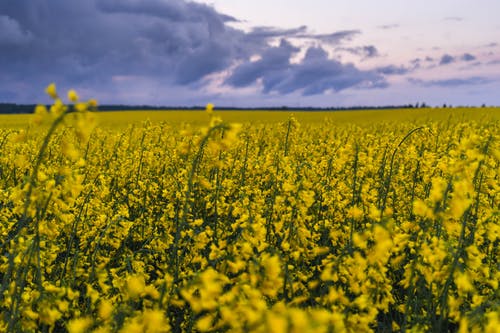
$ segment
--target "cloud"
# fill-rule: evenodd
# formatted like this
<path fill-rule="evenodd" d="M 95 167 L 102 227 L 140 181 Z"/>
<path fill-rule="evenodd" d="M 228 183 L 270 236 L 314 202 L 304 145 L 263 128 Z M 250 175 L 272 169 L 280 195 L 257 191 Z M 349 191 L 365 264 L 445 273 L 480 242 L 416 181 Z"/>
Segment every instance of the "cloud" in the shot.
<path fill-rule="evenodd" d="M 351 64 L 343 64 L 338 61 L 329 58 L 327 53 L 322 47 L 312 47 L 308 49 L 303 60 L 299 63 L 291 63 L 290 59 L 299 49 L 282 39 L 280 45 L 267 50 L 259 60 L 242 64 L 238 66 L 225 83 L 233 87 L 245 87 L 261 81 L 265 93 L 276 92 L 282 94 L 287 94 L 299 91 L 305 96 L 325 93 L 327 91 L 339 91 L 349 88 L 362 88 L 387 87 L 387 83 L 381 75 L 373 71 L 361 71 Z"/>
<path fill-rule="evenodd" d="M 369 46 L 349 47 L 337 48 L 336 51 L 346 51 L 352 54 L 354 54 L 360 56 L 365 59 L 367 58 L 371 58 L 379 56 L 379 53 L 376 47 L 372 45 L 367 45 Z"/>
<path fill-rule="evenodd" d="M 467 62 L 473 61 L 477 59 L 476 56 L 473 55 L 469 53 L 465 53 L 459 56 L 453 56 L 449 54 L 444 54 L 440 59 L 438 64 L 441 66 L 450 64 L 455 63 L 458 61 L 462 61 Z M 425 59 L 430 62 L 434 61 L 433 60 L 430 56 Z"/>
<path fill-rule="evenodd" d="M 0 15 L 0 45 L 7 47 L 10 45 L 21 45 L 29 42 L 32 38 L 32 32 L 22 29 L 18 21 L 8 16 Z"/>
<path fill-rule="evenodd" d="M 265 38 L 288 37 L 293 37 L 298 35 L 303 34 L 307 31 L 307 26 L 301 26 L 297 28 L 287 29 L 283 29 L 275 27 L 260 26 L 252 28 L 252 29 L 248 34 L 248 38 Z"/>
<path fill-rule="evenodd" d="M 387 24 L 389 25 L 384 25 L 378 26 L 378 28 L 384 30 L 388 30 L 398 28 L 401 26 L 398 24 Z"/>
<path fill-rule="evenodd" d="M 460 59 L 467 62 L 476 60 L 476 57 L 468 53 L 466 53 L 462 55 Z"/>
<path fill-rule="evenodd" d="M 439 62 L 439 65 L 445 65 L 450 64 L 454 62 L 455 62 L 455 58 L 452 56 L 448 54 L 446 54 L 442 56 Z"/>
<path fill-rule="evenodd" d="M 236 61 L 241 61 L 268 48 L 267 38 L 251 38 L 243 31 L 230 27 L 225 23 L 232 20 L 229 16 L 216 12 L 211 6 L 179 0 L 164 1 L 154 0 L 143 1 L 131 0 L 93 0 L 70 3 L 64 0 L 39 0 L 34 3 L 28 0 L 0 1 L 0 45 L 9 44 L 0 53 L 0 71 L 14 82 L 21 82 L 34 91 L 42 90 L 50 81 L 56 81 L 60 86 L 82 87 L 99 91 L 103 87 L 111 89 L 114 84 L 113 78 L 121 76 L 138 77 L 149 77 L 155 85 L 163 88 L 175 85 L 188 85 L 198 82 L 210 74 L 226 69 Z"/>
<path fill-rule="evenodd" d="M 292 54 L 300 50 L 282 38 L 279 46 L 269 48 L 262 54 L 260 59 L 256 61 L 249 61 L 238 66 L 226 81 L 226 83 L 234 87 L 246 87 L 256 82 L 260 78 L 267 76 L 265 83 L 267 83 L 268 90 L 273 85 L 271 81 L 275 81 L 278 77 L 291 68 L 290 57 L 291 59 Z"/>
<path fill-rule="evenodd" d="M 187 2 L 183 0 L 171 0 L 167 1 L 155 0 L 142 1 L 138 0 L 97 0 L 97 8 L 104 12 L 112 14 L 120 14 L 143 15 L 147 17 L 156 17 L 178 23 L 187 22 L 194 22 L 211 20 L 215 27 L 220 26 L 220 22 L 237 22 L 237 19 L 229 15 L 216 13 L 212 8 L 205 5 L 193 2 Z"/>
<path fill-rule="evenodd" d="M 259 39 L 284 38 L 307 39 L 315 40 L 335 45 L 339 44 L 345 41 L 350 41 L 357 35 L 361 33 L 359 30 L 343 30 L 328 34 L 316 34 L 309 32 L 307 26 L 302 26 L 297 28 L 287 29 L 282 29 L 274 27 L 255 27 L 248 33 L 247 38 L 252 39 L 256 38 Z"/>
<path fill-rule="evenodd" d="M 226 73 L 226 85 L 232 87 L 261 86 L 264 92 L 316 94 L 331 90 L 337 91 L 352 87 L 379 87 L 387 84 L 380 72 L 361 70 L 354 65 L 329 59 L 323 48 L 308 49 L 305 57 L 299 64 L 290 64 L 290 57 L 298 54 L 299 49 L 290 42 L 312 41 L 316 44 L 338 46 L 352 40 L 362 32 L 358 30 L 347 30 L 318 34 L 311 32 L 306 26 L 290 29 L 270 27 L 256 27 L 248 32 L 228 25 L 238 19 L 219 12 L 205 4 L 182 0 L 94 0 L 71 2 L 64 0 L 0 1 L 0 72 L 3 78 L 0 82 L 0 91 L 10 91 L 11 84 L 21 87 L 15 99 L 31 102 L 43 96 L 43 88 L 50 82 L 56 82 L 61 87 L 81 89 L 105 98 L 105 103 L 126 94 L 125 89 L 133 89 L 135 81 L 139 89 L 150 89 L 167 100 L 169 91 L 178 91 L 179 86 L 198 90 L 215 74 Z M 378 52 L 375 46 L 353 46 L 350 50 L 366 57 L 376 56 Z M 275 40 L 283 40 L 279 46 L 270 46 Z M 256 55 L 261 58 L 257 61 L 251 61 Z M 11 95 L 3 93 L 0 99 Z"/>
<path fill-rule="evenodd" d="M 496 59 L 491 61 L 490 61 L 486 64 L 489 65 L 499 65 L 500 63 L 500 59 Z"/>
<path fill-rule="evenodd" d="M 359 30 L 342 30 L 344 31 L 340 31 L 328 34 L 304 34 L 303 37 L 306 38 L 310 38 L 317 39 L 323 42 L 333 44 L 337 44 L 345 40 L 349 41 L 353 39 L 356 35 L 360 34 L 362 32 Z"/>
<path fill-rule="evenodd" d="M 464 86 L 479 85 L 486 84 L 492 82 L 490 79 L 482 77 L 470 77 L 468 78 L 454 78 L 439 80 L 424 80 L 412 78 L 407 79 L 409 82 L 416 85 L 426 87 L 432 87 L 436 86 L 441 87 L 453 87 Z"/>
<path fill-rule="evenodd" d="M 386 75 L 403 75 L 408 73 L 412 70 L 411 69 L 403 66 L 387 65 L 389 66 L 385 66 L 377 68 L 375 72 Z M 415 61 L 420 59 L 415 59 L 415 60 L 411 62 L 413 63 L 414 67 L 419 67 L 419 63 Z"/>

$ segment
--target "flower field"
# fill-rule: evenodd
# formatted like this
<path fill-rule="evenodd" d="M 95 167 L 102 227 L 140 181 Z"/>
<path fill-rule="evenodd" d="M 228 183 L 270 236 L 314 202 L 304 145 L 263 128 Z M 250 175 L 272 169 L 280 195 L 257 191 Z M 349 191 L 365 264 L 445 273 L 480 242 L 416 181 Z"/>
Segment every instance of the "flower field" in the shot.
<path fill-rule="evenodd" d="M 235 122 L 237 113 L 214 112 L 209 104 L 201 122 L 146 121 L 127 126 L 96 126 L 95 101 L 81 102 L 72 90 L 68 97 L 74 106 L 64 106 L 52 85 L 46 91 L 55 99 L 50 111 L 39 105 L 29 126 L 0 127 L 0 322 L 0 331 L 21 332 L 386 332 L 398 331 L 417 332 L 496 332 L 500 324 L 499 259 L 500 156 L 499 111 L 494 109 L 474 118 L 452 109 L 443 119 L 427 117 L 400 119 L 406 111 L 391 111 L 396 120 L 358 122 L 327 120 L 307 121 L 307 114 L 278 113 L 283 119 Z M 356 112 L 345 112 L 340 117 L 356 117 Z"/>

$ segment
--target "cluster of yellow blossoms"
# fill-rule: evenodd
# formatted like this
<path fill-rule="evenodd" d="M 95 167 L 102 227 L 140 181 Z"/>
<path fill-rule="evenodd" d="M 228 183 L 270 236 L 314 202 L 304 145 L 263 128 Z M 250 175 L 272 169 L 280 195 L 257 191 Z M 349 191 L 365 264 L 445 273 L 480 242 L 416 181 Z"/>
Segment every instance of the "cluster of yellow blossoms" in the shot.
<path fill-rule="evenodd" d="M 280 124 L 225 124 L 213 114 L 213 105 L 207 105 L 210 121 L 208 128 L 148 122 L 119 131 L 91 125 L 95 101 L 81 102 L 74 90 L 67 93 L 71 106 L 64 105 L 52 84 L 46 91 L 55 100 L 52 108 L 36 107 L 35 126 L 24 130 L 0 130 L 0 331 L 29 332 L 307 332 L 433 331 L 494 332 L 500 326 L 499 261 L 499 180 L 500 158 L 498 121 L 450 119 L 447 123 L 425 122 L 378 123 L 361 127 L 350 124 L 299 124 L 293 117 Z"/>

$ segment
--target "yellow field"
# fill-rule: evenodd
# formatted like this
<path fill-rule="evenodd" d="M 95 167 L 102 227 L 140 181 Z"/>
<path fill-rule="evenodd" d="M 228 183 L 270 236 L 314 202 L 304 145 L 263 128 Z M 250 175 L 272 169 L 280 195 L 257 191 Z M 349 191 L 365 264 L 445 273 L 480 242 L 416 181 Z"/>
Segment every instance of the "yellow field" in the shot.
<path fill-rule="evenodd" d="M 49 114 L 42 108 L 33 116 L 0 116 L 0 247 L 3 255 L 0 261 L 0 331 L 107 332 L 352 332 L 428 331 L 495 332 L 500 325 L 499 258 L 500 154 L 499 109 L 434 109 L 340 112 L 236 112 L 196 112 L 190 111 L 89 113 L 81 103 L 79 112 L 68 114 L 62 105 L 54 106 Z"/>
<path fill-rule="evenodd" d="M 500 108 L 457 108 L 435 109 L 428 108 L 422 109 L 380 110 L 336 111 L 293 111 L 215 111 L 227 122 L 262 124 L 267 124 L 287 121 L 291 114 L 301 123 L 317 123 L 328 122 L 363 125 L 384 122 L 400 122 L 405 121 L 414 122 L 460 120 L 495 121 L 500 120 Z M 102 127 L 113 128 L 124 128 L 132 124 L 139 124 L 147 120 L 153 123 L 167 122 L 173 124 L 185 123 L 195 125 L 204 125 L 208 121 L 205 111 L 182 111 L 176 110 L 154 111 L 139 111 L 98 112 L 95 116 L 97 124 Z M 24 128 L 28 126 L 34 116 L 25 114 L 17 115 L 0 115 L 0 128 Z"/>

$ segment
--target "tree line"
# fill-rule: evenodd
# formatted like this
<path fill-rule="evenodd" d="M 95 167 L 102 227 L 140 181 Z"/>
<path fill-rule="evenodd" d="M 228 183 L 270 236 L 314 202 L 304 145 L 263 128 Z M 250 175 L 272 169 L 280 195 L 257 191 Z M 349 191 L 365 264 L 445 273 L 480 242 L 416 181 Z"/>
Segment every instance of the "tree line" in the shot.
<path fill-rule="evenodd" d="M 238 107 L 228 106 L 216 107 L 216 110 L 251 110 L 290 111 L 340 111 L 363 110 L 411 109 L 418 108 L 425 108 L 429 107 L 425 102 L 420 103 L 399 105 L 371 106 L 331 107 L 293 107 L 289 106 L 267 107 Z M 98 105 L 98 111 L 120 111 L 143 110 L 153 111 L 156 110 L 204 110 L 206 106 L 192 106 L 188 107 L 184 106 L 162 106 L 140 105 L 107 104 L 109 105 Z M 32 104 L 0 103 L 0 114 L 28 114 L 33 112 L 36 105 Z M 444 108 L 453 106 L 444 104 L 442 107 Z M 484 103 L 481 107 L 485 107 Z"/>

